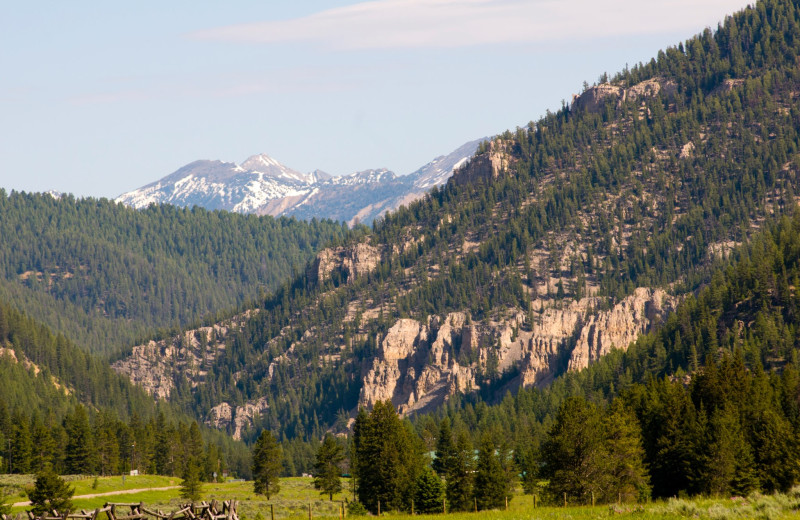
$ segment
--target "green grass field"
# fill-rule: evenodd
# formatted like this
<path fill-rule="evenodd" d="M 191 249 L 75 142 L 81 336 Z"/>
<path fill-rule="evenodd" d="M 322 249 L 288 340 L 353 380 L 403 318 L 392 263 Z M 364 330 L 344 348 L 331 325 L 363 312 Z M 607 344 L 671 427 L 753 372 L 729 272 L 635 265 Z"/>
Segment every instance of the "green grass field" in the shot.
<path fill-rule="evenodd" d="M 800 487 L 786 494 L 769 496 L 756 495 L 744 498 L 739 497 L 723 499 L 699 498 L 688 500 L 676 499 L 639 505 L 633 504 L 595 506 L 543 507 L 534 508 L 532 496 L 518 495 L 511 498 L 508 510 L 473 513 L 452 513 L 445 515 L 416 515 L 422 520 L 547 520 L 564 519 L 585 520 L 603 518 L 634 519 L 701 519 L 718 520 L 751 518 L 772 520 L 800 518 Z M 270 504 L 274 507 L 275 518 L 279 520 L 308 519 L 309 504 L 314 518 L 338 518 L 340 504 L 346 494 L 334 495 L 333 503 L 314 489 L 311 478 L 283 478 L 281 482 L 281 491 L 270 501 L 252 492 L 252 482 L 206 483 L 203 487 L 203 500 L 225 500 L 233 498 L 239 501 L 239 513 L 243 520 L 270 520 Z M 170 489 L 155 489 L 134 493 L 74 499 L 75 508 L 91 510 L 108 502 L 142 502 L 151 508 L 169 511 L 177 509 L 183 501 L 179 496 L 180 478 L 144 476 L 126 477 L 123 485 L 121 477 L 97 477 L 96 486 L 94 477 L 70 479 L 76 496 L 136 489 L 174 487 Z M 33 476 L 0 475 L 0 486 L 17 491 L 10 497 L 12 502 L 27 500 L 18 491 L 31 488 Z M 408 518 L 408 514 L 384 513 L 387 518 Z M 23 512 L 26 507 L 15 507 L 13 512 Z"/>

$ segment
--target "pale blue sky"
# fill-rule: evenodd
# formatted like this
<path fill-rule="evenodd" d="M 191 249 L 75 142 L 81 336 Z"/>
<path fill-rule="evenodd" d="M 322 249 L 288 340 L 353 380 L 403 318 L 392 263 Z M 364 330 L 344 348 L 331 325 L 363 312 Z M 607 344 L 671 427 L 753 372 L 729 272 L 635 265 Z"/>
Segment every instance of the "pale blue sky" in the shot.
<path fill-rule="evenodd" d="M 28 191 L 58 190 L 83 195 L 112 197 L 157 179 L 196 159 L 215 159 L 240 162 L 252 154 L 265 153 L 302 172 L 318 168 L 337 175 L 383 166 L 403 175 L 469 140 L 526 124 L 580 91 L 582 82 L 650 58 L 660 49 L 683 40 L 749 3 L 742 0 L 512 0 L 247 1 L 213 2 L 194 0 L 115 2 L 30 1 L 3 4 L 0 28 L 0 187 Z"/>

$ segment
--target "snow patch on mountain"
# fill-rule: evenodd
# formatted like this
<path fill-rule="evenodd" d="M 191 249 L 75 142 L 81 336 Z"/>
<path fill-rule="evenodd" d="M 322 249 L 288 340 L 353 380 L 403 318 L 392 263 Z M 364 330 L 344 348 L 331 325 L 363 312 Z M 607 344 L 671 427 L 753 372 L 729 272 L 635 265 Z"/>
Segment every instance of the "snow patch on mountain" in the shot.
<path fill-rule="evenodd" d="M 253 155 L 240 164 L 205 160 L 192 162 L 160 180 L 119 196 L 115 201 L 137 208 L 145 208 L 151 204 L 172 204 L 184 207 L 198 206 L 213 210 L 225 210 L 243 213 L 268 214 L 274 216 L 290 215 L 299 218 L 331 218 L 352 223 L 356 221 L 368 223 L 386 212 L 422 196 L 428 189 L 446 182 L 456 168 L 465 163 L 476 151 L 481 139 L 465 144 L 446 156 L 440 156 L 409 175 L 399 176 L 385 168 L 366 170 L 343 176 L 334 177 L 320 170 L 305 174 L 287 167 L 267 154 Z"/>
<path fill-rule="evenodd" d="M 409 175 L 413 182 L 415 188 L 428 191 L 430 188 L 444 184 L 452 175 L 454 170 L 467 162 L 475 153 L 478 147 L 481 142 L 490 138 L 483 138 L 466 143 L 446 156 L 439 156 L 424 166 Z"/>

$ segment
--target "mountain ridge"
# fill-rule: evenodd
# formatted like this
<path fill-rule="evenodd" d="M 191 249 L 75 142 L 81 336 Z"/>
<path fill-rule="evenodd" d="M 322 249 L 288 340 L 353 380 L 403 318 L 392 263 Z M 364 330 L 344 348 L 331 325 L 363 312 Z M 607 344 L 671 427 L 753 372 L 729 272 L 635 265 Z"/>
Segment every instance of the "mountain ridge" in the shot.
<path fill-rule="evenodd" d="M 332 176 L 319 170 L 305 174 L 289 168 L 266 154 L 252 155 L 240 164 L 213 160 L 200 160 L 189 163 L 163 178 L 117 197 L 116 201 L 141 210 L 151 204 L 167 203 L 185 207 L 200 206 L 211 210 L 222 209 L 242 213 L 277 216 L 296 216 L 301 219 L 328 218 L 345 221 L 352 225 L 357 222 L 370 223 L 384 213 L 421 197 L 427 189 L 444 183 L 454 170 L 470 158 L 485 138 L 468 142 L 446 155 L 439 156 L 417 170 L 407 175 L 399 176 L 385 168 L 365 170 L 342 176 Z M 355 195 L 348 189 L 355 185 L 361 186 Z"/>

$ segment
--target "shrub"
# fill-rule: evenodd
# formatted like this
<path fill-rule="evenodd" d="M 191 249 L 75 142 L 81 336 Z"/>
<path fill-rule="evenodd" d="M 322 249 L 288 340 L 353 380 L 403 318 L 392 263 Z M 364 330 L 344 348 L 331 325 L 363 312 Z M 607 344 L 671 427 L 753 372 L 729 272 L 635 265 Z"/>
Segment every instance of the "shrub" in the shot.
<path fill-rule="evenodd" d="M 348 503 L 347 507 L 347 511 L 348 515 L 364 516 L 368 513 L 364 505 L 357 501 L 353 501 Z"/>

